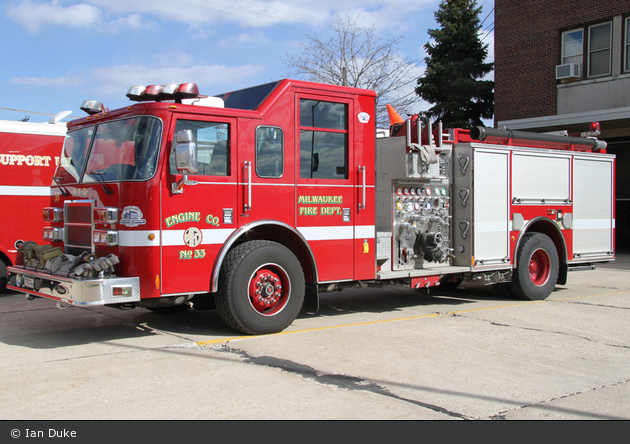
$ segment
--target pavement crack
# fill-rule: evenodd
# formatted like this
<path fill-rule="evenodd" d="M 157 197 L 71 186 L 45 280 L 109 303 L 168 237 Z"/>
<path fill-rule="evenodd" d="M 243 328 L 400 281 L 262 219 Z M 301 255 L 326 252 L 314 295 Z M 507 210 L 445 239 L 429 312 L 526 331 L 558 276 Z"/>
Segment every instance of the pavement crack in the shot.
<path fill-rule="evenodd" d="M 630 307 L 614 306 L 615 305 L 598 304 L 581 301 L 561 301 L 565 303 L 593 306 L 597 307 L 613 309 L 630 310 Z"/>
<path fill-rule="evenodd" d="M 242 358 L 245 362 L 277 369 L 290 373 L 295 374 L 322 384 L 336 387 L 343 390 L 351 390 L 364 391 L 409 403 L 441 413 L 459 419 L 471 419 L 460 413 L 451 411 L 439 406 L 399 396 L 391 392 L 384 387 L 359 377 L 321 372 L 307 365 L 297 363 L 292 361 L 269 356 L 251 356 L 246 351 L 230 347 L 223 343 L 218 350 L 224 352 L 235 354 Z"/>
<path fill-rule="evenodd" d="M 614 344 L 606 342 L 599 341 L 585 336 L 572 333 L 568 332 L 557 331 L 531 327 L 518 326 L 510 324 L 496 322 L 485 319 L 477 318 L 473 317 L 465 316 L 461 314 L 455 314 L 455 316 L 471 320 L 475 320 L 489 323 L 491 325 L 501 327 L 513 328 L 523 330 L 539 332 L 546 333 L 550 333 L 572 337 L 599 344 L 615 348 L 630 349 L 630 346 L 626 345 L 618 344 Z"/>
<path fill-rule="evenodd" d="M 563 412 L 569 414 L 583 417 L 586 419 L 611 420 L 626 420 L 628 418 L 609 415 L 600 414 L 555 406 L 552 407 L 551 404 L 562 399 L 566 399 L 607 388 L 629 383 L 630 380 L 623 380 L 615 383 L 603 385 L 599 387 L 595 387 L 559 396 L 533 403 L 523 405 L 516 408 L 504 410 L 487 418 L 494 420 L 505 420 L 510 412 L 532 408 L 536 408 L 544 410 L 551 410 Z"/>

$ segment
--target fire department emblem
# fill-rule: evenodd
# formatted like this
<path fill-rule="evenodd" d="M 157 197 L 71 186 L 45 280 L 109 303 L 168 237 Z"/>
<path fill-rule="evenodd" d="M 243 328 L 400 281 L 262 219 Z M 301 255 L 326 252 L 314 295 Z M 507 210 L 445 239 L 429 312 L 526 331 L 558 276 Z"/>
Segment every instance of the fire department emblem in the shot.
<path fill-rule="evenodd" d="M 369 114 L 365 112 L 362 112 L 358 114 L 358 119 L 360 123 L 368 123 L 370 119 L 370 115 Z"/>
<path fill-rule="evenodd" d="M 184 241 L 187 246 L 194 248 L 201 244 L 203 238 L 202 231 L 194 227 L 192 227 L 187 229 L 184 233 Z"/>
<path fill-rule="evenodd" d="M 128 227 L 135 227 L 146 224 L 146 219 L 143 218 L 143 214 L 139 207 L 135 206 L 128 206 L 123 209 L 121 216 L 120 223 Z"/>

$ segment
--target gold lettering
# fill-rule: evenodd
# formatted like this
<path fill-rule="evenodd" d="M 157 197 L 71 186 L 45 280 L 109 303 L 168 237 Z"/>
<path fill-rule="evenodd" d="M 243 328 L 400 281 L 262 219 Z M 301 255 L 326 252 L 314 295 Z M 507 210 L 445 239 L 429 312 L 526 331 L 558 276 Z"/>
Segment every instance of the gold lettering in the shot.
<path fill-rule="evenodd" d="M 180 223 L 189 222 L 196 222 L 200 221 L 200 212 L 185 212 L 167 217 L 164 221 L 169 229 L 172 226 Z"/>
<path fill-rule="evenodd" d="M 316 207 L 300 207 L 299 210 L 299 215 L 317 215 L 318 211 L 317 212 L 318 208 Z"/>
<path fill-rule="evenodd" d="M 300 195 L 298 198 L 298 204 L 343 204 L 343 196 L 311 196 Z"/>

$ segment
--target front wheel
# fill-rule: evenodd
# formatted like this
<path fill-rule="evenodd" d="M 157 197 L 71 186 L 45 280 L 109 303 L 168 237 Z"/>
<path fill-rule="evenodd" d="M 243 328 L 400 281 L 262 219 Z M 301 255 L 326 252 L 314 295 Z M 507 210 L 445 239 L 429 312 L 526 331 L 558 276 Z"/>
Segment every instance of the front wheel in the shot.
<path fill-rule="evenodd" d="M 223 321 L 231 327 L 246 334 L 263 334 L 279 332 L 289 326 L 297 316 L 303 305 L 305 293 L 305 284 L 303 271 L 298 260 L 290 250 L 278 243 L 267 241 L 249 241 L 237 246 L 227 254 L 220 275 L 219 290 L 215 298 L 218 311 Z"/>
<path fill-rule="evenodd" d="M 559 263 L 558 254 L 554 244 L 549 237 L 541 233 L 531 233 L 525 235 L 518 250 L 517 257 L 517 266 L 514 271 L 510 288 L 516 297 L 527 300 L 544 300 L 551 294 L 557 281 L 559 270 Z"/>

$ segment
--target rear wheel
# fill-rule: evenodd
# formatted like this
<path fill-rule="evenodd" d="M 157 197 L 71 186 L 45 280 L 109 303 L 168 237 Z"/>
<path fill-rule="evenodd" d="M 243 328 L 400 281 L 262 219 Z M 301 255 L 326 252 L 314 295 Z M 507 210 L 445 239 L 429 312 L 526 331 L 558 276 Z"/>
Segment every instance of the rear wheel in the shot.
<path fill-rule="evenodd" d="M 220 275 L 219 291 L 215 298 L 218 311 L 221 317 L 230 327 L 248 334 L 262 334 L 278 332 L 289 326 L 297 316 L 304 302 L 305 288 L 304 275 L 300 263 L 291 251 L 278 243 L 267 241 L 250 241 L 236 247 L 227 254 Z"/>
<path fill-rule="evenodd" d="M 541 233 L 531 233 L 525 235 L 518 250 L 517 259 L 517 266 L 514 271 L 510 288 L 516 297 L 527 300 L 542 300 L 547 298 L 553 290 L 557 281 L 559 269 L 559 259 L 555 246 L 549 237 Z"/>

